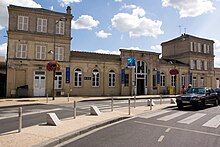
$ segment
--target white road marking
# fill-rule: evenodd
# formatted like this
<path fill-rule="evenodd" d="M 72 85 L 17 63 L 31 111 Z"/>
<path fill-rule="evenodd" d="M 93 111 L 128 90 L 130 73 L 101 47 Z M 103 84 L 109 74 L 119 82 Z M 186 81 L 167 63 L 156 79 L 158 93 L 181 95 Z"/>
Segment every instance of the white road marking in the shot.
<path fill-rule="evenodd" d="M 162 140 L 163 140 L 165 136 L 161 135 L 163 136 L 160 136 L 159 140 L 158 138 L 158 142 L 162 142 Z"/>
<path fill-rule="evenodd" d="M 190 124 L 195 121 L 201 118 L 207 114 L 201 113 L 197 113 L 195 114 L 194 114 L 186 118 L 179 121 L 178 122 L 178 123 L 189 124 Z"/>
<path fill-rule="evenodd" d="M 176 113 L 165 116 L 157 119 L 157 120 L 166 121 L 167 121 L 180 116 L 185 114 L 188 112 L 183 112 L 179 111 L 181 112 L 176 112 Z"/>
<path fill-rule="evenodd" d="M 169 112 L 171 112 L 166 110 L 163 110 L 149 114 L 144 114 L 140 115 L 140 117 L 148 119 L 149 118 L 153 117 L 164 114 Z"/>
<path fill-rule="evenodd" d="M 170 128 L 168 128 L 164 131 L 167 133 L 172 129 Z"/>
<path fill-rule="evenodd" d="M 210 120 L 204 124 L 202 126 L 214 128 L 217 128 L 220 124 L 220 115 L 218 115 L 214 117 Z"/>
<path fill-rule="evenodd" d="M 194 130 L 186 129 L 175 127 L 163 125 L 149 123 L 145 122 L 135 121 L 133 121 L 140 124 L 153 126 L 167 128 L 171 128 L 172 129 L 184 131 L 196 133 L 208 135 L 219 137 L 220 137 L 220 134 L 218 134 L 206 132 Z"/>
<path fill-rule="evenodd" d="M 62 108 L 57 108 L 55 109 L 45 110 L 33 112 L 23 113 L 22 116 L 30 115 L 35 114 L 48 112 L 55 111 L 62 110 Z M 13 115 L 5 117 L 0 117 L 0 121 L 1 120 L 9 118 L 18 117 L 18 113 L 17 115 Z"/>

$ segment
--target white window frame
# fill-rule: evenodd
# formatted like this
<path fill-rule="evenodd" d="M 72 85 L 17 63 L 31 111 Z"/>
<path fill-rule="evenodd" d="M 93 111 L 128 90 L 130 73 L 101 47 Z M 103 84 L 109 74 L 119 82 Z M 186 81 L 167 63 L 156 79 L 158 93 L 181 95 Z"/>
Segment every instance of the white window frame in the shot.
<path fill-rule="evenodd" d="M 165 87 L 165 74 L 163 73 L 161 73 L 160 77 L 161 75 L 160 79 L 161 77 L 160 81 L 160 85 L 161 87 Z"/>
<path fill-rule="evenodd" d="M 204 77 L 201 77 L 200 79 L 200 83 L 201 85 L 200 86 L 204 87 Z"/>
<path fill-rule="evenodd" d="M 196 87 L 197 78 L 195 77 L 193 77 L 192 86 L 195 87 Z"/>
<path fill-rule="evenodd" d="M 16 58 L 27 58 L 27 44 L 17 44 L 16 53 Z"/>
<path fill-rule="evenodd" d="M 56 34 L 59 34 L 64 35 L 65 29 L 65 21 L 58 21 L 56 24 Z"/>
<path fill-rule="evenodd" d="M 62 72 L 56 72 L 55 74 L 55 78 L 54 83 L 55 81 L 54 85 L 55 87 L 53 88 L 58 89 L 62 89 L 62 83 L 63 81 Z M 59 73 L 59 74 L 58 75 L 58 73 Z M 60 75 L 60 73 L 61 73 L 61 74 Z"/>
<path fill-rule="evenodd" d="M 201 52 L 201 45 L 202 44 L 198 43 L 198 52 Z"/>
<path fill-rule="evenodd" d="M 201 60 L 197 60 L 196 64 L 197 62 L 197 69 L 200 70 L 201 70 Z"/>
<path fill-rule="evenodd" d="M 92 87 L 99 87 L 100 83 L 100 74 L 98 70 L 96 69 L 95 68 L 92 72 Z"/>
<path fill-rule="evenodd" d="M 56 47 L 55 54 L 55 60 L 62 61 L 64 60 L 64 47 Z"/>
<path fill-rule="evenodd" d="M 114 70 L 110 70 L 109 73 L 109 87 L 115 87 L 115 74 Z"/>
<path fill-rule="evenodd" d="M 39 18 L 37 18 L 37 32 L 42 32 L 46 33 L 47 31 L 47 19 Z"/>
<path fill-rule="evenodd" d="M 28 24 L 29 18 L 26 16 L 18 16 L 18 20 L 17 29 L 19 30 L 28 31 Z"/>
<path fill-rule="evenodd" d="M 205 70 L 209 69 L 207 68 L 208 64 L 207 66 L 207 61 L 204 61 L 204 70 Z"/>
<path fill-rule="evenodd" d="M 46 59 L 46 46 L 40 45 L 36 45 L 36 59 L 42 60 Z"/>
<path fill-rule="evenodd" d="M 206 46 L 206 44 L 203 44 L 203 49 L 204 53 L 207 53 Z"/>
<path fill-rule="evenodd" d="M 194 52 L 197 52 L 197 44 L 198 43 L 194 42 Z"/>
<path fill-rule="evenodd" d="M 176 86 L 176 75 L 171 75 L 171 86 L 174 87 Z"/>
<path fill-rule="evenodd" d="M 182 74 L 181 77 L 181 86 L 184 86 L 182 85 L 186 86 L 186 75 Z"/>
<path fill-rule="evenodd" d="M 207 45 L 207 52 L 209 55 L 210 51 L 210 45 Z"/>
<path fill-rule="evenodd" d="M 74 75 L 74 86 L 77 87 L 81 87 L 82 85 L 82 70 L 78 68 L 76 70 L 75 68 Z"/>

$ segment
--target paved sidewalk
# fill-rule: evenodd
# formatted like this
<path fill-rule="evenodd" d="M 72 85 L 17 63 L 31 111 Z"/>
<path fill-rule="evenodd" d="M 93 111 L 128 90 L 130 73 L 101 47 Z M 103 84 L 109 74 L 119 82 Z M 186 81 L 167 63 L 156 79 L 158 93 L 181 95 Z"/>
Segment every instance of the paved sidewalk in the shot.
<path fill-rule="evenodd" d="M 87 129 L 88 131 L 92 128 L 94 129 L 96 127 L 100 126 L 100 124 L 106 124 L 106 122 L 111 122 L 111 121 L 126 117 L 129 117 L 137 116 L 139 114 L 146 113 L 152 111 L 153 111 L 164 108 L 168 106 L 173 106 L 173 104 L 163 104 L 161 105 L 157 105 L 153 106 L 153 110 L 150 110 L 150 108 L 145 106 L 136 107 L 136 108 L 131 107 L 131 115 L 129 116 L 128 113 L 128 108 L 120 108 L 116 109 L 115 108 L 113 112 L 103 112 L 101 115 L 97 116 L 85 115 L 79 116 L 75 119 L 71 118 L 63 119 L 61 123 L 57 126 L 48 126 L 44 124 L 37 125 L 22 129 L 21 133 L 17 133 L 17 131 L 8 132 L 0 135 L 0 146 L 8 147 L 12 147 L 14 146 L 18 147 L 35 146 L 53 146 L 63 141 L 72 135 L 73 136 L 74 136 L 83 132 Z"/>
<path fill-rule="evenodd" d="M 47 101 L 47 97 L 22 98 L 8 98 L 0 99 L 0 108 L 12 107 L 19 106 L 31 105 L 44 104 L 64 104 L 69 102 L 78 101 L 82 101 L 103 100 L 108 99 L 106 100 L 113 98 L 110 96 L 108 97 L 68 97 L 56 97 L 55 100 L 52 100 L 52 97 L 49 97 Z M 147 99 L 151 98 L 158 99 L 160 98 L 160 95 L 145 95 L 141 96 L 136 96 L 136 99 Z M 113 96 L 114 99 L 128 99 L 129 97 L 133 99 L 135 97 L 127 96 Z M 167 98 L 172 98 L 177 96 L 175 95 L 161 95 L 162 97 L 162 99 Z"/>

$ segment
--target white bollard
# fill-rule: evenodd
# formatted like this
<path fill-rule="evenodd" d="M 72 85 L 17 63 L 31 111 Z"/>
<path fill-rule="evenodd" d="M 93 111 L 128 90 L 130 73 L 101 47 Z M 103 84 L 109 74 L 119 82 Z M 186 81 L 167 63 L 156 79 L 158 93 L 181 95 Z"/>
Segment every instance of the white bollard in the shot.
<path fill-rule="evenodd" d="M 18 113 L 19 119 L 19 127 L 18 132 L 21 132 L 22 126 L 22 107 L 19 107 L 19 115 Z"/>
<path fill-rule="evenodd" d="M 76 119 L 76 101 L 74 101 L 74 109 L 73 107 L 74 111 L 74 119 Z"/>
<path fill-rule="evenodd" d="M 111 103 L 111 111 L 113 111 L 113 98 L 112 96 Z"/>
<path fill-rule="evenodd" d="M 131 106 L 130 101 L 130 96 L 128 99 L 128 115 L 132 114 L 131 113 L 131 109 L 130 106 L 131 108 L 130 104 Z"/>

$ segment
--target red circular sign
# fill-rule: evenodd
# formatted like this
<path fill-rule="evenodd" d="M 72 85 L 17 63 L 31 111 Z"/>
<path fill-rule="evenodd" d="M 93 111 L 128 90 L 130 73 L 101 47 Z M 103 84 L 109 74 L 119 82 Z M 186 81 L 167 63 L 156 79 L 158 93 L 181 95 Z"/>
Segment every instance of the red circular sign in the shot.
<path fill-rule="evenodd" d="M 172 69 L 168 72 L 172 75 L 176 75 L 179 74 L 179 71 L 176 69 Z"/>

